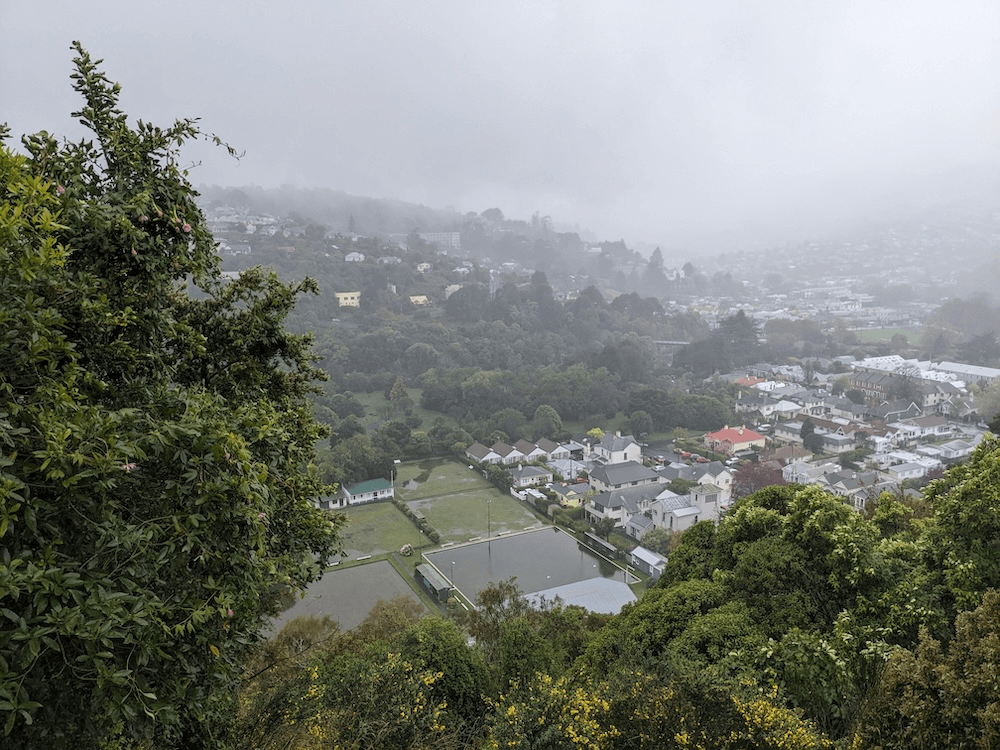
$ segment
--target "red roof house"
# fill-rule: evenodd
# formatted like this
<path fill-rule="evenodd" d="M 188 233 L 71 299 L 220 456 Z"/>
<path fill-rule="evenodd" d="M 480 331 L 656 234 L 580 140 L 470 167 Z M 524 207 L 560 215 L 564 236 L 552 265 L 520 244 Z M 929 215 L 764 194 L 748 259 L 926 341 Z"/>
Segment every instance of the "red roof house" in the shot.
<path fill-rule="evenodd" d="M 755 447 L 763 448 L 766 440 L 764 436 L 743 426 L 736 428 L 725 427 L 715 433 L 707 433 L 704 437 L 704 443 L 707 448 L 715 452 L 732 456 L 738 452 L 751 449 Z"/>

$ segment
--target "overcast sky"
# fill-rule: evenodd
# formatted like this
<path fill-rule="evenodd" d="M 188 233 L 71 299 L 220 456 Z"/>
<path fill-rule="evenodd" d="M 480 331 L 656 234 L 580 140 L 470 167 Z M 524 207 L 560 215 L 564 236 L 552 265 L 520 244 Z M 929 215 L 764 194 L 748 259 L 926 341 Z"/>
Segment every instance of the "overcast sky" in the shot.
<path fill-rule="evenodd" d="M 1000 2 L 985 1 L 737 2 L 476 2 L 180 0 L 165 2 L 0 0 L 0 117 L 17 135 L 42 129 L 79 137 L 69 113 L 80 106 L 70 85 L 71 41 L 78 38 L 122 89 L 122 107 L 130 115 L 165 125 L 177 117 L 192 117 L 247 155 L 237 164 L 218 149 L 190 153 L 203 163 L 190 174 L 196 184 L 322 187 L 478 212 L 497 205 L 510 217 L 527 218 L 536 210 L 561 224 L 580 224 L 604 238 L 678 246 L 724 230 L 749 236 L 768 230 L 808 231 L 810 221 L 888 206 L 896 192 L 932 182 L 941 171 L 1000 164 Z"/>

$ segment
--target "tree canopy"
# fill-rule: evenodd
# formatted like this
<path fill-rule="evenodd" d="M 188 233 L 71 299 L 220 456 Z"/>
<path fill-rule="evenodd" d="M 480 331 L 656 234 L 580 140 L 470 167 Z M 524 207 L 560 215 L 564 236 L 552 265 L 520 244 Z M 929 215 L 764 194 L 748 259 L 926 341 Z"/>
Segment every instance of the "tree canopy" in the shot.
<path fill-rule="evenodd" d="M 0 347 L 0 599 L 0 705 L 7 747 L 98 746 L 120 733 L 132 742 L 153 737 L 160 746 L 212 746 L 225 735 L 234 684 L 281 587 L 299 587 L 314 579 L 336 550 L 338 519 L 317 510 L 312 500 L 329 490 L 312 467 L 313 445 L 322 435 L 306 398 L 317 376 L 307 337 L 287 334 L 281 324 L 299 294 L 311 284 L 287 285 L 259 269 L 226 285 L 219 275 L 214 244 L 177 154 L 185 141 L 204 136 L 192 119 L 161 128 L 140 121 L 133 127 L 118 106 L 119 89 L 77 43 L 73 86 L 85 101 L 77 116 L 93 139 L 63 144 L 45 132 L 23 138 L 24 156 L 0 146 L 0 328 L 4 333 Z"/>

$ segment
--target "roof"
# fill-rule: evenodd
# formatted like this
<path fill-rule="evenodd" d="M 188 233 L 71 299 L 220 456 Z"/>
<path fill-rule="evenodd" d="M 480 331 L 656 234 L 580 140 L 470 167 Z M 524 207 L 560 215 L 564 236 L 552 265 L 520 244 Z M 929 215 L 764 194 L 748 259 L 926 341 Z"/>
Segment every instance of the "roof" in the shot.
<path fill-rule="evenodd" d="M 659 481 L 658 473 L 635 461 L 628 461 L 595 468 L 591 473 L 591 477 L 597 479 L 610 486 L 616 486 L 637 481 Z"/>
<path fill-rule="evenodd" d="M 964 374 L 987 378 L 995 378 L 1000 377 L 1000 369 L 965 364 L 955 362 L 943 361 L 932 367 L 937 370 L 959 374 Z"/>
<path fill-rule="evenodd" d="M 544 451 L 549 454 L 556 450 L 561 446 L 557 443 L 547 438 L 540 438 L 537 442 L 537 446 Z"/>
<path fill-rule="evenodd" d="M 510 473 L 516 478 L 522 478 L 546 476 L 551 477 L 551 470 L 529 465 L 522 467 L 520 466 L 510 470 Z"/>
<path fill-rule="evenodd" d="M 436 590 L 441 590 L 452 587 L 447 580 L 441 573 L 431 566 L 427 564 L 418 564 L 415 570 L 421 574 L 431 585 Z"/>
<path fill-rule="evenodd" d="M 617 452 L 626 450 L 631 444 L 638 444 L 633 435 L 613 435 L 605 434 L 602 438 L 599 444 L 601 448 L 610 452 Z"/>
<path fill-rule="evenodd" d="M 744 427 L 738 428 L 724 428 L 716 432 L 706 434 L 706 439 L 720 442 L 727 441 L 734 444 L 758 440 L 765 440 L 764 436 L 749 429 Z"/>
<path fill-rule="evenodd" d="M 526 440 L 523 439 L 518 441 L 514 444 L 514 448 L 515 448 L 527 456 L 527 455 L 539 449 L 537 445 Z"/>
<path fill-rule="evenodd" d="M 586 494 L 592 490 L 589 483 L 581 481 L 579 482 L 561 482 L 552 484 L 552 490 L 559 494 L 567 497 Z"/>
<path fill-rule="evenodd" d="M 539 605 L 542 599 L 552 601 L 558 598 L 566 606 L 580 606 L 592 612 L 617 615 L 626 604 L 634 602 L 637 598 L 628 585 L 622 581 L 596 577 L 528 594 L 525 598 L 534 605 Z"/>
<path fill-rule="evenodd" d="M 386 479 L 380 478 L 363 482 L 349 486 L 345 485 L 344 491 L 351 496 L 391 489 L 392 485 L 390 481 Z"/>
<path fill-rule="evenodd" d="M 502 457 L 506 457 L 517 450 L 514 446 L 509 445 L 501 441 L 497 441 L 492 447 L 492 450 L 496 452 Z"/>
<path fill-rule="evenodd" d="M 670 513 L 685 508 L 692 507 L 692 500 L 690 495 L 675 495 L 671 496 L 661 496 L 655 501 L 661 508 L 664 514 Z"/>
<path fill-rule="evenodd" d="M 609 509 L 615 509 L 623 507 L 633 513 L 638 511 L 639 503 L 655 498 L 661 489 L 659 485 L 644 485 L 644 486 L 620 488 L 599 493 L 591 498 L 591 502 L 594 506 Z"/>
<path fill-rule="evenodd" d="M 466 453 L 475 457 L 480 460 L 481 460 L 493 451 L 489 448 L 477 442 L 475 442 L 466 449 Z"/>
<path fill-rule="evenodd" d="M 667 561 L 665 557 L 657 553 L 640 546 L 636 546 L 631 552 L 632 556 L 654 567 L 663 565 Z"/>
<path fill-rule="evenodd" d="M 642 513 L 632 515 L 628 520 L 626 525 L 632 526 L 638 529 L 646 529 L 655 525 L 652 518 Z"/>
<path fill-rule="evenodd" d="M 730 471 L 722 462 L 717 461 L 713 461 L 706 464 L 698 464 L 692 467 L 691 476 L 698 482 L 703 476 L 708 475 L 714 477 L 719 477 L 722 473 Z"/>

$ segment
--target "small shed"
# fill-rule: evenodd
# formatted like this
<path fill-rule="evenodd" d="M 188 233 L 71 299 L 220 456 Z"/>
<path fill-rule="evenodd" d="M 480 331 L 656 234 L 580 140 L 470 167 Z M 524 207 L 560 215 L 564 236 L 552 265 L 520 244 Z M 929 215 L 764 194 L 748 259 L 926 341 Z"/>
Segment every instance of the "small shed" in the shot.
<path fill-rule="evenodd" d="M 649 550 L 641 546 L 636 546 L 631 553 L 631 564 L 656 581 L 664 571 L 667 561 L 665 557 L 651 550 Z"/>
<path fill-rule="evenodd" d="M 452 589 L 451 585 L 444 576 L 431 566 L 426 564 L 418 564 L 415 570 L 415 578 L 426 591 L 440 603 L 446 603 L 450 597 Z"/>

